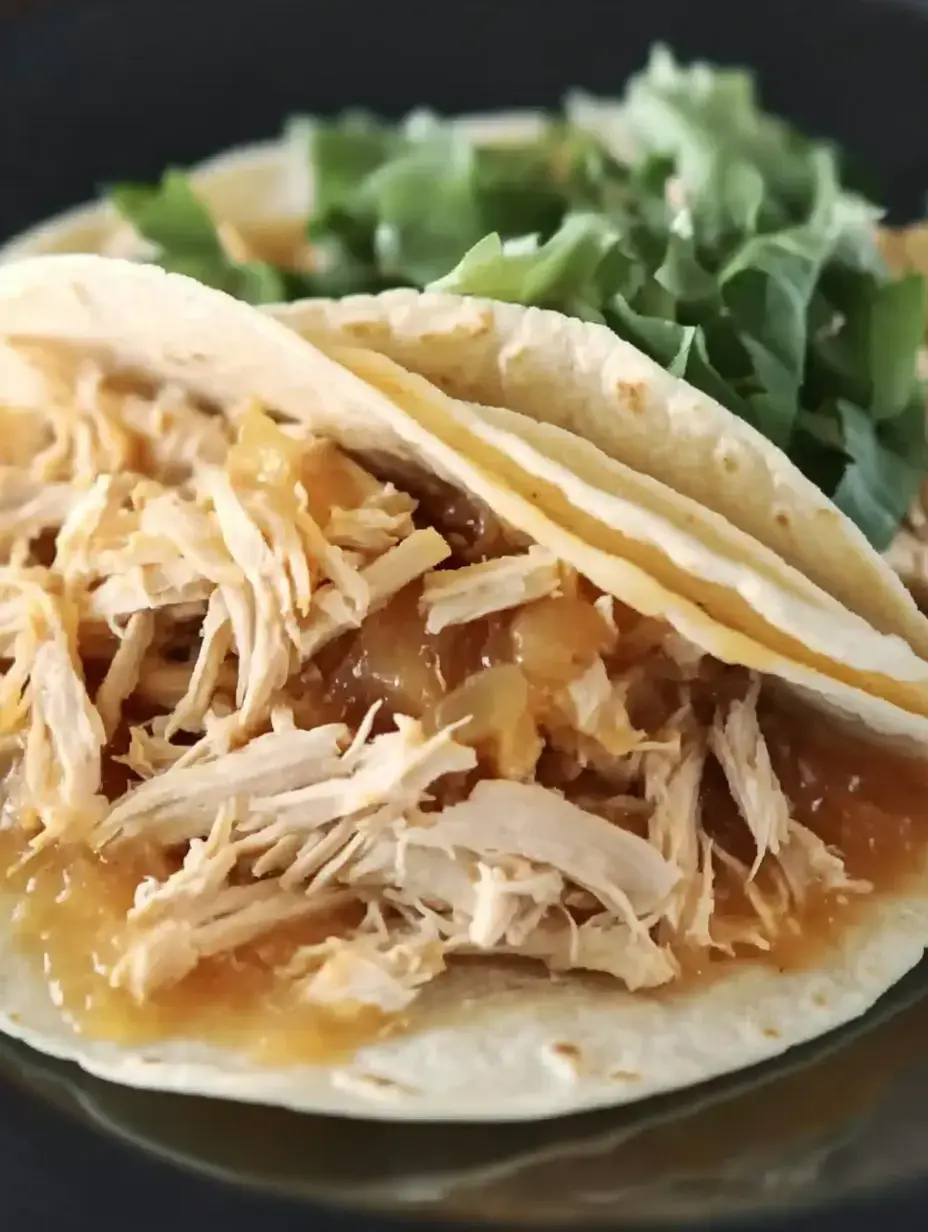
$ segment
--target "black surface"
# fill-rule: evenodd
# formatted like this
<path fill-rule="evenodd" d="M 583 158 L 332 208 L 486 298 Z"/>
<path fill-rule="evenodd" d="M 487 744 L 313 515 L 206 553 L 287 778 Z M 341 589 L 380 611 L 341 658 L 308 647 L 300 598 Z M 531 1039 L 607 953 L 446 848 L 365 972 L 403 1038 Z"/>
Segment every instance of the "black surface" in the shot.
<path fill-rule="evenodd" d="M 0 24 L 0 237 L 87 196 L 106 179 L 155 174 L 167 161 L 185 162 L 235 141 L 269 134 L 293 110 L 330 111 L 357 101 L 394 114 L 424 102 L 448 111 L 553 102 L 570 85 L 614 94 L 656 37 L 666 39 L 682 54 L 751 63 L 760 70 L 768 102 L 812 130 L 842 140 L 882 186 L 900 215 L 918 212 L 928 180 L 928 18 L 889 0 L 779 0 L 774 4 L 680 0 L 566 0 L 561 4 L 510 0 L 350 3 L 339 0 L 124 0 L 111 4 L 37 3 L 35 15 Z M 361 1229 L 384 1225 L 372 1215 L 347 1216 L 209 1180 L 126 1145 L 127 1138 L 184 1156 L 190 1166 L 221 1157 L 242 1178 L 252 1169 L 227 1162 L 261 1156 L 291 1122 L 255 1119 L 226 1108 L 120 1093 L 14 1054 L 0 1063 L 0 1229 L 190 1228 Z M 739 1206 L 761 1210 L 781 1205 L 760 1224 L 739 1215 L 730 1225 L 783 1229 L 916 1228 L 928 1225 L 928 1184 L 901 1179 L 928 1173 L 928 1074 L 919 1054 L 928 1023 L 924 1002 L 835 1051 L 831 1046 L 803 1054 L 799 1076 L 775 1070 L 658 1107 L 662 1128 L 635 1131 L 634 1113 L 615 1117 L 652 1154 L 644 1170 L 658 1168 L 676 1123 L 729 1136 L 731 1158 L 768 1108 L 807 1100 L 814 1121 L 822 1092 L 858 1091 L 870 1077 L 873 1090 L 806 1138 L 780 1127 L 768 1133 L 770 1158 L 789 1159 L 789 1202 L 829 1204 L 803 1216 L 782 1210 L 783 1195 L 767 1191 L 762 1158 Z M 458 1145 L 488 1159 L 523 1142 L 608 1134 L 608 1116 L 516 1136 L 490 1130 L 462 1136 L 435 1126 L 425 1137 L 306 1119 L 306 1177 L 334 1203 L 371 1205 L 349 1179 L 376 1156 L 390 1157 L 382 1172 L 391 1181 L 438 1155 L 447 1171 Z M 692 1181 L 687 1211 L 719 1212 L 716 1166 Z M 639 1200 L 601 1204 L 597 1215 L 613 1224 L 672 1207 Z M 478 1188 L 453 1208 L 461 1217 L 507 1216 Z M 828 1186 L 801 1171 L 814 1165 L 818 1149 L 828 1156 Z M 635 1166 L 627 1151 L 615 1156 L 615 1168 Z M 917 997 L 924 974 L 908 984 L 905 997 Z M 570 1165 L 557 1174 L 569 1200 Z M 590 1215 L 585 1212 L 559 1216 L 565 1227 Z M 94 1128 L 105 1117 L 116 1134 Z M 525 1196 L 535 1227 L 542 1220 Z M 300 1189 L 291 1169 L 285 1187 Z"/>
<path fill-rule="evenodd" d="M 920 970 L 903 981 L 868 1018 L 772 1063 L 721 1081 L 630 1108 L 526 1126 L 433 1127 L 362 1124 L 133 1091 L 109 1085 L 8 1042 L 1 1045 L 0 1178 L 3 1228 L 43 1228 L 63 1219 L 69 1228 L 211 1228 L 215 1219 L 234 1232 L 259 1222 L 273 1232 L 311 1226 L 338 1232 L 417 1226 L 393 1221 L 398 1212 L 459 1220 L 536 1229 L 546 1223 L 564 1229 L 595 1221 L 606 1226 L 800 1231 L 924 1227 L 925 1185 L 912 1178 L 928 1176 L 928 1137 L 925 1133 L 928 1018 L 928 971 Z M 272 1195 L 304 1193 L 303 1206 Z M 367 1212 L 364 1216 L 339 1214 L 337 1207 Z"/>
<path fill-rule="evenodd" d="M 10 22 L 0 53 L 0 235 L 90 194 L 95 184 L 115 178 L 156 173 L 165 163 L 207 155 L 231 140 L 268 135 L 286 113 L 301 109 L 331 111 L 357 100 L 396 114 L 423 102 L 446 110 L 552 103 L 571 85 L 616 94 L 626 74 L 639 66 L 655 37 L 671 42 L 682 56 L 705 55 L 759 66 L 770 104 L 818 131 L 843 140 L 891 186 L 894 200 L 905 212 L 919 208 L 928 178 L 928 143 L 924 137 L 926 36 L 919 6 L 883 0 L 759 0 L 648 0 L 632 4 L 617 0 L 391 0 L 326 0 L 118 0 L 114 3 L 44 2 L 35 18 Z"/>
<path fill-rule="evenodd" d="M 45 1228 L 132 1232 L 222 1228 L 226 1232 L 238 1232 L 261 1225 L 262 1232 L 425 1232 L 440 1225 L 360 1215 L 277 1200 L 196 1178 L 162 1163 L 152 1161 L 55 1117 L 29 1094 L 5 1088 L 0 1119 L 0 1185 L 2 1189 L 2 1227 L 10 1232 L 44 1232 Z M 792 1232 L 848 1232 L 879 1227 L 886 1232 L 923 1228 L 925 1208 L 920 1191 L 906 1187 L 890 1197 L 880 1193 L 822 1210 L 784 1217 L 775 1223 L 748 1217 L 714 1225 L 721 1232 L 782 1230 Z"/>

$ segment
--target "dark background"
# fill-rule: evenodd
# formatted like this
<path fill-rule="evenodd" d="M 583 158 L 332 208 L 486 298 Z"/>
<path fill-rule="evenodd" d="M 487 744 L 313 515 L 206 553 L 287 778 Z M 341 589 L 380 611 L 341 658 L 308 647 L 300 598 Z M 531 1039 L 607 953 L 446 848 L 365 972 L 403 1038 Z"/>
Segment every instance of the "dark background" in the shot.
<path fill-rule="evenodd" d="M 665 38 L 685 57 L 704 55 L 758 66 L 769 104 L 815 131 L 841 140 L 878 176 L 902 213 L 918 212 L 928 180 L 928 141 L 925 137 L 926 39 L 920 5 L 891 0 L 477 0 L 146 0 L 89 3 L 34 0 L 28 8 L 45 19 L 8 20 L 0 42 L 0 234 L 12 232 L 66 204 L 83 200 L 106 180 L 156 174 L 169 161 L 185 162 L 214 152 L 226 143 L 276 132 L 282 115 L 298 110 L 333 111 L 358 100 L 396 115 L 423 102 L 447 111 L 554 103 L 566 88 L 577 84 L 593 92 L 618 93 L 625 75 L 640 66 L 653 39 Z"/>
<path fill-rule="evenodd" d="M 901 217 L 920 212 L 928 182 L 928 21 L 915 6 L 884 0 L 724 0 L 562 0 L 391 1 L 292 0 L 119 0 L 118 4 L 0 0 L 0 238 L 92 193 L 110 179 L 154 175 L 167 163 L 198 159 L 231 142 L 273 134 L 285 114 L 298 110 L 330 112 L 357 101 L 395 115 L 422 103 L 449 111 L 554 103 L 568 86 L 615 94 L 656 37 L 666 39 L 684 59 L 696 55 L 753 65 L 761 72 L 766 102 L 806 127 L 844 142 Z M 33 1094 L 8 1082 L 0 1085 L 0 1228 L 14 1232 L 45 1228 L 147 1231 L 219 1226 L 233 1232 L 261 1223 L 271 1232 L 320 1228 L 368 1230 L 374 1221 L 276 1204 L 243 1191 L 226 1190 L 142 1157 L 54 1111 Z M 928 1196 L 913 1189 L 824 1214 L 751 1226 L 799 1231 L 920 1228 L 928 1223 Z"/>

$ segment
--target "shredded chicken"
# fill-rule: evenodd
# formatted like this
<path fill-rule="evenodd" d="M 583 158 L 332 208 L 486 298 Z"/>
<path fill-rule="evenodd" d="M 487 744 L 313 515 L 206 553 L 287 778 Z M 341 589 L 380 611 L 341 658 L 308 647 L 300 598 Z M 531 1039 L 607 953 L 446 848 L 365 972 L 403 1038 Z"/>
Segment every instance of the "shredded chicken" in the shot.
<path fill-rule="evenodd" d="M 565 708 L 572 713 L 573 723 L 576 731 L 595 740 L 611 757 L 621 757 L 636 750 L 642 752 L 655 746 L 646 734 L 633 726 L 627 708 L 627 682 L 623 680 L 610 680 L 603 659 L 598 656 L 583 673 L 572 680 L 566 688 Z"/>
<path fill-rule="evenodd" d="M 596 817 L 539 785 L 497 781 L 479 782 L 468 799 L 406 830 L 402 838 L 407 845 L 436 847 L 442 849 L 460 847 L 483 855 L 519 855 L 537 864 L 556 868 L 577 884 L 584 887 L 622 918 L 655 911 L 676 883 L 679 873 L 646 840 Z"/>
<path fill-rule="evenodd" d="M 362 571 L 361 575 L 368 588 L 368 614 L 377 611 L 409 584 L 446 560 L 451 553 L 446 541 L 433 529 L 417 530 Z M 310 658 L 340 634 L 361 624 L 343 603 L 330 602 L 338 597 L 332 588 L 324 588 L 316 594 L 301 640 L 300 649 L 303 658 Z"/>
<path fill-rule="evenodd" d="M 35 842 L 42 845 L 60 838 L 71 838 L 75 831 L 86 838 L 91 826 L 102 814 L 107 803 L 101 794 L 102 774 L 102 751 L 107 740 L 103 722 L 88 695 L 77 658 L 75 618 L 69 601 L 27 583 L 22 590 L 24 628 L 16 640 L 14 661 L 5 679 L 4 713 L 11 726 L 24 731 L 24 745 L 18 805 L 25 819 L 34 819 L 42 828 Z"/>
<path fill-rule="evenodd" d="M 76 488 L 66 483 L 46 483 L 25 473 L 17 468 L 2 466 L 0 470 L 0 548 L 4 559 L 9 559 L 17 543 L 28 542 L 40 536 L 43 532 L 55 530 L 63 525 L 81 495 Z"/>
<path fill-rule="evenodd" d="M 563 921 L 544 926 L 536 930 L 518 947 L 513 947 L 512 952 L 543 960 L 551 969 L 563 971 L 581 969 L 603 972 L 621 981 L 631 990 L 658 987 L 673 980 L 679 970 L 679 965 L 670 949 L 657 943 L 647 931 L 630 927 L 624 922 L 607 917 L 593 919 L 573 928 Z"/>
<path fill-rule="evenodd" d="M 757 720 L 756 705 L 759 692 L 759 682 L 755 682 L 747 698 L 733 702 L 724 718 L 717 718 L 710 736 L 711 748 L 721 765 L 736 803 L 755 840 L 756 854 L 750 875 L 755 875 L 768 851 L 776 856 L 789 838 L 790 826 L 789 804 L 772 768 L 769 753 Z"/>
<path fill-rule="evenodd" d="M 656 619 L 643 619 L 593 588 L 547 550 L 501 524 L 487 507 L 403 464 L 351 457 L 298 424 L 281 424 L 254 402 L 218 409 L 195 405 L 178 389 L 143 389 L 68 351 L 22 346 L 19 355 L 36 372 L 34 393 L 0 415 L 0 656 L 0 752 L 12 761 L 3 820 L 21 825 L 29 851 L 74 844 L 128 867 L 148 850 L 164 857 L 139 883 L 105 979 L 141 1003 L 187 978 L 199 964 L 233 956 L 290 928 L 294 938 L 277 976 L 292 985 L 294 1003 L 399 1013 L 458 955 L 521 955 L 560 971 L 580 968 L 605 973 L 633 989 L 657 987 L 678 977 L 683 951 L 765 950 L 813 894 L 866 891 L 809 825 L 800 823 L 776 774 L 757 707 L 763 682 L 744 672 L 716 696 L 705 654 Z M 755 851 L 748 864 L 718 837 L 702 789 L 714 756 Z M 104 790 L 117 766 L 129 785 Z M 745 907 L 726 912 L 722 887 Z"/>
<path fill-rule="evenodd" d="M 363 504 L 353 509 L 333 508 L 325 527 L 325 538 L 334 545 L 375 556 L 385 552 L 414 531 L 413 515 L 416 504 L 404 493 L 397 491 L 391 483 L 366 498 Z"/>
<path fill-rule="evenodd" d="M 272 880 L 234 886 L 228 882 L 239 854 L 230 840 L 235 806 L 221 806 L 208 840 L 192 842 L 182 868 L 162 883 L 141 882 L 129 916 L 128 946 L 108 977 L 113 987 L 126 987 L 137 1001 L 144 1001 L 154 989 L 181 981 L 202 959 L 243 946 L 275 926 L 326 911 L 344 903 L 347 895 L 335 893 L 311 900 L 302 895 L 289 893 Z"/>
<path fill-rule="evenodd" d="M 96 832 L 96 844 L 102 846 L 117 839 L 143 835 L 158 840 L 165 846 L 205 836 L 220 805 L 230 797 L 261 797 L 275 790 L 281 794 L 327 779 L 338 771 L 343 749 L 350 740 L 349 730 L 344 724 L 330 724 L 308 731 L 298 730 L 272 731 L 253 739 L 245 747 L 193 765 L 189 764 L 191 749 L 174 766 L 171 772 L 159 775 L 129 790 L 111 809 Z"/>
<path fill-rule="evenodd" d="M 530 601 L 556 593 L 560 586 L 560 574 L 556 557 L 536 545 L 521 555 L 501 558 L 426 576 L 421 603 L 427 613 L 426 632 L 435 633 L 448 626 L 470 622 L 493 613 L 519 607 Z"/>
<path fill-rule="evenodd" d="M 301 978 L 300 995 L 308 1001 L 321 1005 L 343 1007 L 354 1004 L 373 1007 L 385 1013 L 396 1013 L 406 1008 L 414 999 L 418 988 L 435 978 L 445 967 L 445 947 L 437 936 L 427 928 L 407 934 L 399 930 L 386 938 L 366 933 L 351 941 L 333 937 L 315 946 L 301 948 L 290 965 L 287 973 Z"/>
<path fill-rule="evenodd" d="M 152 612 L 138 612 L 129 618 L 119 647 L 110 663 L 105 677 L 96 694 L 95 703 L 108 739 L 112 739 L 121 719 L 123 705 L 138 686 L 145 656 L 153 641 L 155 630 L 155 622 Z"/>
<path fill-rule="evenodd" d="M 691 741 L 676 749 L 652 751 L 645 758 L 645 791 L 653 807 L 649 822 L 649 841 L 669 861 L 676 865 L 683 875 L 667 907 L 666 918 L 671 930 L 678 936 L 704 946 L 712 945 L 709 927 L 714 905 L 712 847 L 702 827 L 700 794 L 705 758 L 701 744 Z"/>

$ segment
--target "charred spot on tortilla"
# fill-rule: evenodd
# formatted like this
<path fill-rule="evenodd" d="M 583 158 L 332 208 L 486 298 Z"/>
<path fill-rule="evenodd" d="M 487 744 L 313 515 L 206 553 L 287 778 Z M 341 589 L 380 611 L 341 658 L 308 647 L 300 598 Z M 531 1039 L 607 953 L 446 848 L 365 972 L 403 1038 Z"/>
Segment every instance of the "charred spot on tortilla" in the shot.
<path fill-rule="evenodd" d="M 646 388 L 642 382 L 622 380 L 617 384 L 617 392 L 633 415 L 640 415 L 644 410 L 644 404 L 647 393 Z"/>
<path fill-rule="evenodd" d="M 557 1057 L 566 1062 L 568 1062 L 575 1068 L 579 1065 L 583 1056 L 582 1051 L 577 1045 L 567 1041 L 556 1041 L 549 1045 L 549 1051 Z"/>
<path fill-rule="evenodd" d="M 420 1094 L 416 1089 L 379 1074 L 367 1071 L 359 1072 L 343 1070 L 333 1074 L 333 1081 L 337 1085 L 349 1090 L 358 1089 L 365 1095 L 380 1098 L 414 1097 Z"/>

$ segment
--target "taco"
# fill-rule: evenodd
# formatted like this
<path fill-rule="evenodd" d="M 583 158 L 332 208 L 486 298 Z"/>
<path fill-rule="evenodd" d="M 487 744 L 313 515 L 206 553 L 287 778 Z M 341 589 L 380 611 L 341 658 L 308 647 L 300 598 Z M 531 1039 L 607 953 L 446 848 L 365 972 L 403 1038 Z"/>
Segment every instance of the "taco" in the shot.
<path fill-rule="evenodd" d="M 917 620 L 872 557 L 866 588 L 884 593 L 880 626 L 859 615 L 873 593 L 848 606 L 720 515 L 557 428 L 559 453 L 535 421 L 510 409 L 459 401 L 381 355 L 325 340 L 321 350 L 272 318 L 196 282 L 149 266 L 92 257 L 54 256 L 16 263 L 0 273 L 0 381 L 4 384 L 2 630 L 6 663 L 0 707 L 6 778 L 0 1016 L 3 1031 L 120 1083 L 336 1113 L 404 1119 L 524 1119 L 631 1101 L 747 1066 L 860 1015 L 920 957 L 928 936 L 923 810 L 928 742 Z M 794 613 L 833 629 L 835 647 L 865 646 L 852 663 L 800 643 Z M 600 488 L 594 459 L 627 486 Z M 573 379 L 563 375 L 548 392 L 569 400 Z M 732 583 L 737 561 L 755 588 Z"/>

